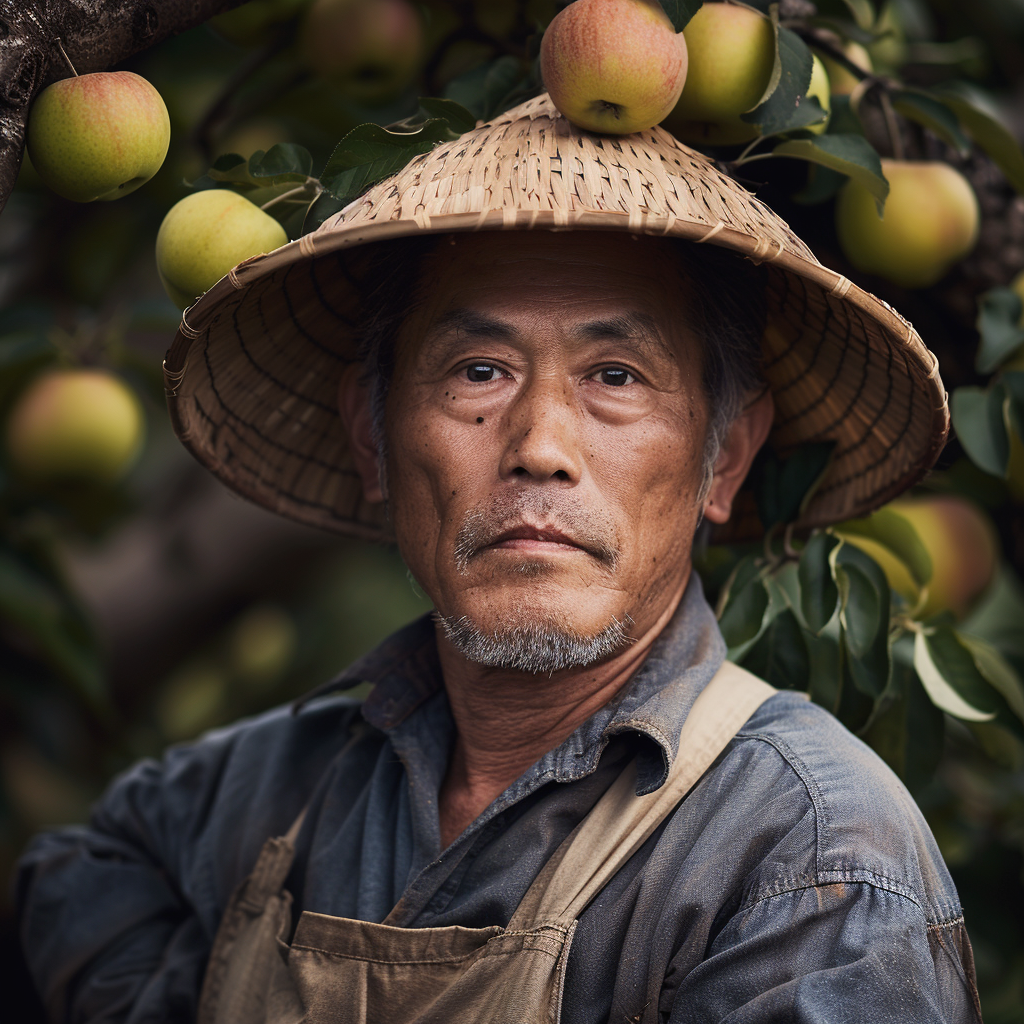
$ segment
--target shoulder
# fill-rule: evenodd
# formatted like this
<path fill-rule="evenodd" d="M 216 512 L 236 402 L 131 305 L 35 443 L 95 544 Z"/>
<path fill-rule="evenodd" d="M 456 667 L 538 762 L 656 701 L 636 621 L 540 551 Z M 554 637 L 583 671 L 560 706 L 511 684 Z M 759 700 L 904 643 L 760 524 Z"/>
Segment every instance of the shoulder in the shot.
<path fill-rule="evenodd" d="M 94 810 L 91 827 L 113 837 L 126 833 L 155 859 L 181 877 L 206 854 L 226 854 L 229 860 L 248 861 L 250 852 L 271 835 L 285 831 L 308 799 L 315 785 L 361 721 L 359 702 L 341 697 L 317 701 L 296 714 L 286 705 L 207 733 L 195 741 L 170 747 L 161 758 L 140 761 L 116 778 Z"/>
<path fill-rule="evenodd" d="M 777 862 L 761 879 L 759 898 L 806 886 L 839 885 L 860 882 L 885 889 L 918 904 L 931 923 L 953 920 L 961 915 L 958 897 L 931 831 L 909 791 L 881 758 L 826 710 L 795 693 L 781 691 L 763 704 L 740 730 L 718 767 L 734 780 L 742 772 L 746 802 L 772 808 L 781 821 L 801 824 L 793 833 L 794 846 L 801 848 L 789 870 Z"/>

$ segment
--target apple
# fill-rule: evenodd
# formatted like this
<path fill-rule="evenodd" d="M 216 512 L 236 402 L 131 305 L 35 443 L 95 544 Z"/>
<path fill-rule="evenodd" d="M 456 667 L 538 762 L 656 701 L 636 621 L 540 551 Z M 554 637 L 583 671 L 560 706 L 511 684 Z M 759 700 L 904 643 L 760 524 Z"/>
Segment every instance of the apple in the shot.
<path fill-rule="evenodd" d="M 977 199 L 971 186 L 961 173 L 945 163 L 882 160 L 883 173 L 891 185 L 883 216 L 879 217 L 874 199 L 864 186 L 853 180 L 848 181 L 839 192 L 836 208 L 836 226 L 841 247 L 852 265 L 861 271 L 877 274 L 905 288 L 929 287 L 939 281 L 955 263 L 968 255 L 977 243 L 980 215 Z"/>
<path fill-rule="evenodd" d="M 145 420 L 140 404 L 131 388 L 107 371 L 91 369 L 49 371 L 32 382 L 15 403 L 7 423 L 6 440 L 11 461 L 23 475 L 42 481 L 85 480 L 107 484 L 115 482 L 128 470 L 141 450 Z"/>
<path fill-rule="evenodd" d="M 410 84 L 417 72 L 423 51 L 423 29 L 420 16 L 407 0 L 314 0 L 300 26 L 298 40 L 300 56 L 316 75 L 342 86 L 355 98 L 367 102 L 380 101 L 394 96 Z"/>
<path fill-rule="evenodd" d="M 859 85 L 860 81 L 855 75 L 844 66 L 827 56 L 822 58 L 831 86 L 831 94 L 836 95 L 849 95 Z M 873 73 L 873 64 L 869 53 L 861 44 L 849 41 L 840 45 L 841 50 L 850 62 L 868 73 Z"/>
<path fill-rule="evenodd" d="M 276 249 L 288 241 L 285 231 L 277 221 L 239 193 L 224 189 L 211 189 L 190 194 L 174 205 L 165 217 L 158 232 L 156 243 L 157 268 L 167 293 L 180 308 L 185 309 L 240 262 L 250 257 Z"/>
<path fill-rule="evenodd" d="M 824 120 L 808 126 L 808 130 L 815 134 L 821 134 L 825 132 L 828 126 L 831 111 L 830 90 L 830 80 L 824 64 L 818 57 L 813 56 L 812 72 L 807 91 L 808 96 L 817 99 L 825 114 Z"/>
<path fill-rule="evenodd" d="M 905 566 L 888 548 L 870 538 L 843 534 L 840 524 L 835 533 L 874 558 L 883 569 L 891 587 L 905 598 L 914 610 L 915 617 L 923 620 L 948 609 L 959 620 L 963 619 L 992 581 L 998 564 L 999 546 L 995 531 L 987 516 L 969 500 L 953 495 L 931 495 L 926 497 L 898 499 L 886 506 L 906 518 L 914 528 L 932 560 L 933 571 L 923 603 L 916 608 L 922 593 Z"/>
<path fill-rule="evenodd" d="M 167 109 L 159 93 L 149 82 L 132 72 L 116 71 L 82 75 L 57 81 L 42 91 L 31 106 L 27 131 L 27 148 L 38 176 L 57 194 L 75 201 L 113 200 L 132 192 L 156 175 L 166 155 L 170 138 L 170 123 Z"/>
<path fill-rule="evenodd" d="M 647 129 L 663 120 L 676 104 L 687 76 L 687 47 L 683 33 L 677 33 L 657 0 L 576 0 L 553 18 L 542 39 L 540 53 L 541 77 L 553 103 L 568 120 L 587 131 L 614 134 L 627 134 Z"/>
<path fill-rule="evenodd" d="M 270 43 L 283 24 L 296 17 L 310 0 L 250 0 L 240 6 L 211 18 L 208 23 L 219 35 L 241 46 L 250 47 L 264 46 Z"/>
<path fill-rule="evenodd" d="M 689 56 L 689 71 L 679 99 L 664 125 L 681 140 L 698 144 L 727 145 L 748 141 L 758 136 L 757 128 L 742 121 L 739 116 L 757 106 L 769 83 L 775 61 L 775 34 L 770 20 L 750 8 L 723 3 L 704 3 L 683 30 Z"/>

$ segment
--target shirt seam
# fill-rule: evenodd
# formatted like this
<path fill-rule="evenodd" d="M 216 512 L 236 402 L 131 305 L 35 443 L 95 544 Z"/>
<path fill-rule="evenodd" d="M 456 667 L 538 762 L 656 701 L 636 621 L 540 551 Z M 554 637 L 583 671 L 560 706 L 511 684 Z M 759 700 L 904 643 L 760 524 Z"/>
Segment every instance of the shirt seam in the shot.
<path fill-rule="evenodd" d="M 749 732 L 741 731 L 736 734 L 736 739 L 750 739 L 759 740 L 773 747 L 803 784 L 808 794 L 815 816 L 815 842 L 814 859 L 816 876 L 821 873 L 820 855 L 822 848 L 826 846 L 826 836 L 831 831 L 832 821 L 831 810 L 822 791 L 808 768 L 790 746 L 776 737 L 762 732 Z"/>
<path fill-rule="evenodd" d="M 869 885 L 901 897 L 914 904 L 925 916 L 925 922 L 928 927 L 933 927 L 933 923 L 928 921 L 927 912 L 914 892 L 900 880 L 862 868 L 848 868 L 816 873 L 812 876 L 798 876 L 777 882 L 759 890 L 757 896 L 744 902 L 738 912 L 743 913 L 766 901 L 788 893 L 847 883 Z M 942 927 L 942 923 L 936 923 L 934 927 Z"/>

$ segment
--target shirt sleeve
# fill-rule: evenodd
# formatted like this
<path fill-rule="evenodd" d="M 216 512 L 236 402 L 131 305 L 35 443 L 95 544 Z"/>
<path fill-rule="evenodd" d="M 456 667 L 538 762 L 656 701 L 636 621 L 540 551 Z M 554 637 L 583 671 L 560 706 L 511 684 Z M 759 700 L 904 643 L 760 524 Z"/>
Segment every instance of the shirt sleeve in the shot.
<path fill-rule="evenodd" d="M 345 707 L 293 717 L 286 709 L 210 734 L 194 744 L 171 748 L 161 761 L 143 761 L 115 780 L 95 808 L 88 825 L 42 834 L 31 843 L 19 864 L 16 892 L 21 939 L 29 969 L 52 1021 L 164 1024 L 193 1021 L 205 967 L 219 921 L 232 891 L 249 872 L 264 840 L 287 830 L 346 735 L 353 711 Z"/>
<path fill-rule="evenodd" d="M 855 1024 L 907 1024 L 980 1024 L 981 1018 L 972 956 L 962 917 L 929 923 L 922 908 L 912 899 L 879 883 L 860 880 L 795 887 L 762 899 L 733 916 L 712 941 L 707 958 L 672 989 L 671 982 L 660 1010 L 672 1024 L 727 1021 L 731 1024 Z"/>

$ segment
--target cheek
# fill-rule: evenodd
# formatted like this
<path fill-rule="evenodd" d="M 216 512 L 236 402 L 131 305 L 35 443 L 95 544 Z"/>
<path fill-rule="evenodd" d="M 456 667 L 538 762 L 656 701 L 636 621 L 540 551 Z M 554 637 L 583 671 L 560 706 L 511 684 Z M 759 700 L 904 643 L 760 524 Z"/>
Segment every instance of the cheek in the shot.
<path fill-rule="evenodd" d="M 442 399 L 432 398 L 405 406 L 394 424 L 389 424 L 388 447 L 389 510 L 400 550 L 410 569 L 425 589 L 451 559 L 443 556 L 451 547 L 466 509 L 473 506 L 477 488 L 486 486 L 492 477 L 484 430 L 473 428 L 448 415 L 438 415 L 440 403 L 453 400 L 447 395 Z"/>

